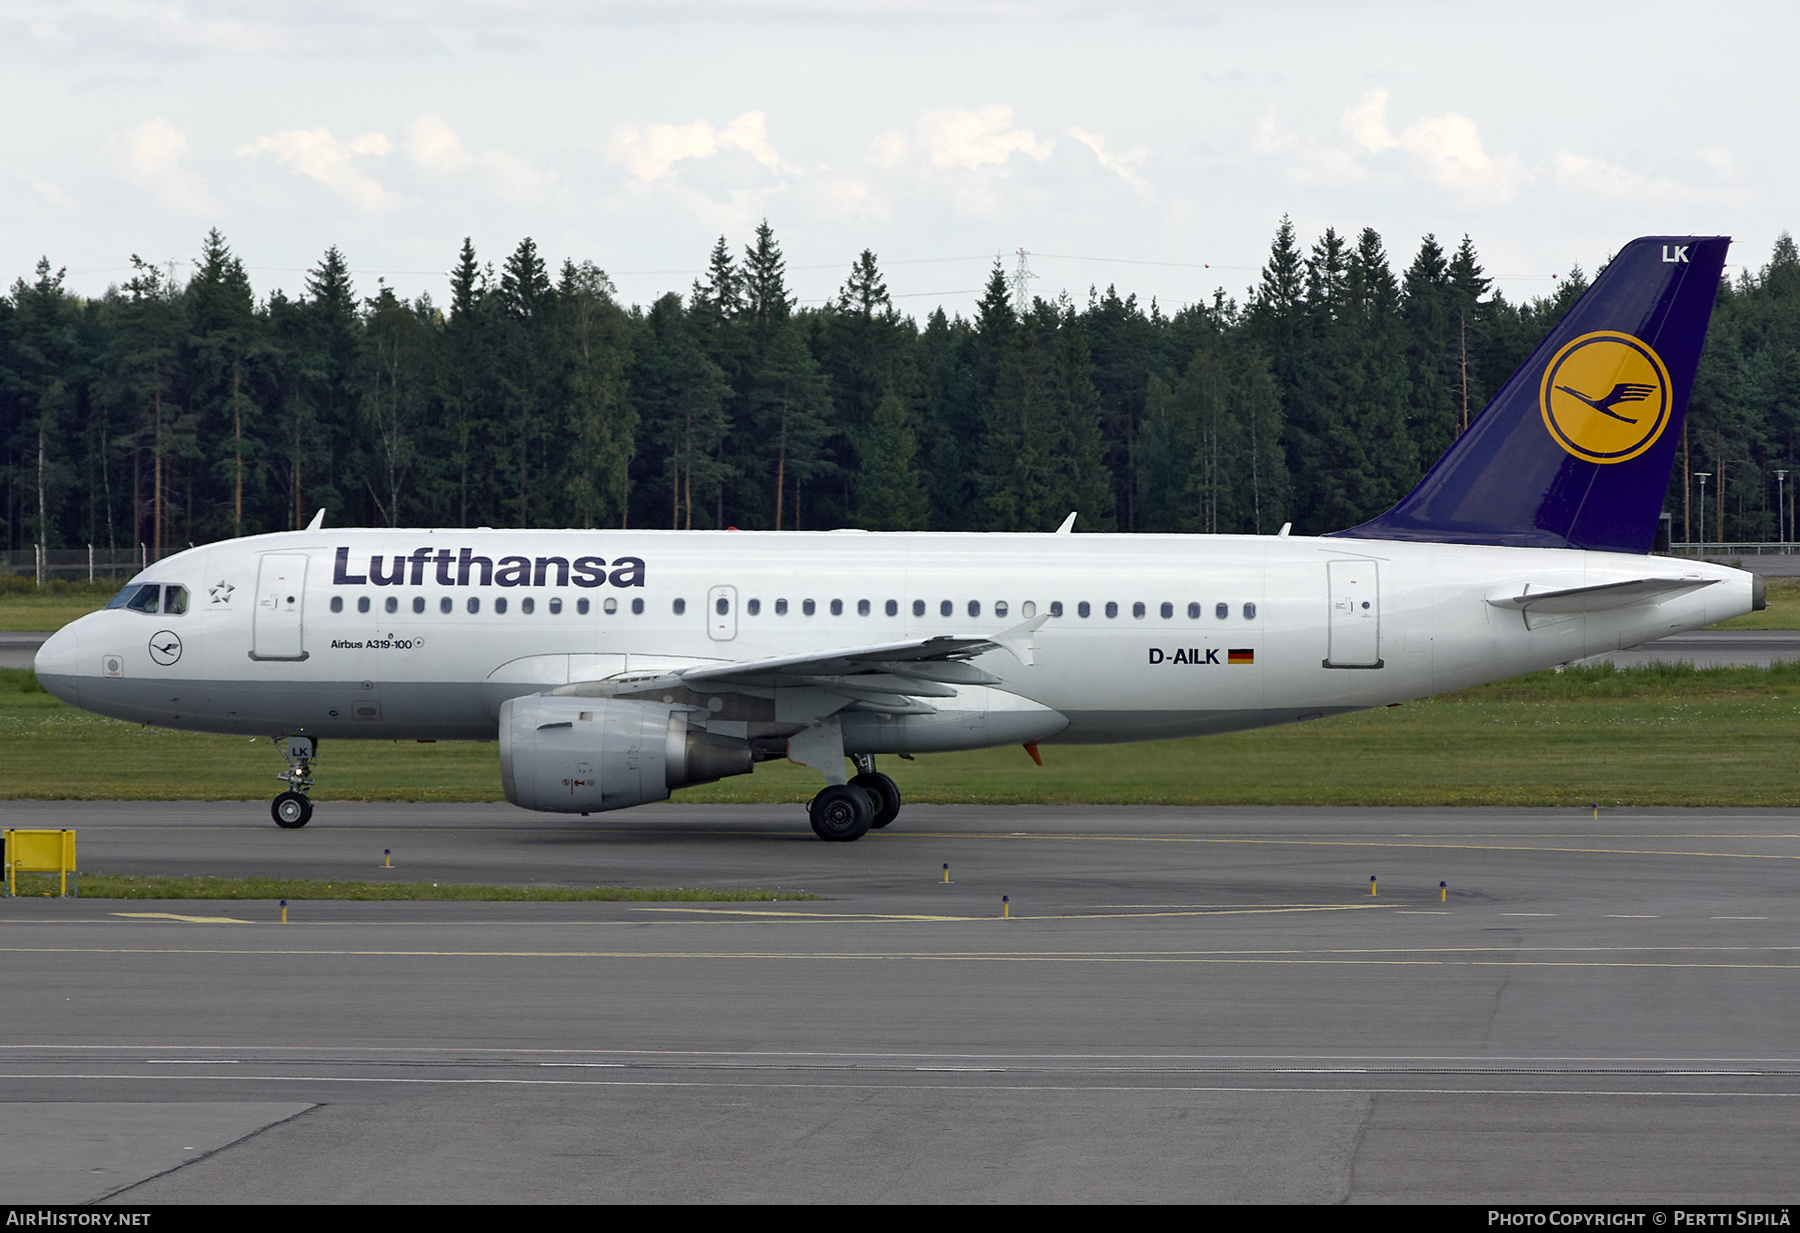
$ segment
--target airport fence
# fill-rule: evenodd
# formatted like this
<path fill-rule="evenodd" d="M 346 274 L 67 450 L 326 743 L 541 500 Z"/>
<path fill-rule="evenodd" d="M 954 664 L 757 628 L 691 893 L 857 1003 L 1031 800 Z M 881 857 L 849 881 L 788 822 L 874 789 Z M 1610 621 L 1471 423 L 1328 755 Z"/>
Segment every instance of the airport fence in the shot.
<path fill-rule="evenodd" d="M 104 548 L 91 545 L 77 548 L 46 549 L 35 544 L 31 549 L 7 550 L 0 554 L 0 573 L 30 575 L 40 587 L 48 580 L 87 581 L 128 578 L 148 565 L 148 551 L 144 545 L 127 548 Z"/>
<path fill-rule="evenodd" d="M 1671 543 L 1668 547 L 1668 555 L 1715 559 L 1731 557 L 1777 555 L 1791 555 L 1800 551 L 1800 541 L 1780 542 L 1707 542 Z"/>

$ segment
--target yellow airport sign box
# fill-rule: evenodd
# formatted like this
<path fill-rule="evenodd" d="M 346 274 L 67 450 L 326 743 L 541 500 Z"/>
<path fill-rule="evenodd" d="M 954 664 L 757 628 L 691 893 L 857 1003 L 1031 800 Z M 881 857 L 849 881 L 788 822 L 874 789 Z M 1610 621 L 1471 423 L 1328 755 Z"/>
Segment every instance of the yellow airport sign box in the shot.
<path fill-rule="evenodd" d="M 8 896 L 17 894 L 16 875 L 21 872 L 59 873 L 62 894 L 78 896 L 76 857 L 76 831 L 72 829 L 53 830 L 9 829 L 3 831 L 5 849 L 5 885 Z"/>

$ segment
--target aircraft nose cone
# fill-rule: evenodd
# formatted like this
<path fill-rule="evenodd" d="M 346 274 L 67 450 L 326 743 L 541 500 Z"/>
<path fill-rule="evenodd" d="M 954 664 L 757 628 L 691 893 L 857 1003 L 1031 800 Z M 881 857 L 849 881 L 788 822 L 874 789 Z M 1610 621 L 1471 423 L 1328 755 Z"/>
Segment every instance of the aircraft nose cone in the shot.
<path fill-rule="evenodd" d="M 72 705 L 79 705 L 78 681 L 82 671 L 80 662 L 82 638 L 76 627 L 78 622 L 56 632 L 40 647 L 34 660 L 34 671 L 40 683 L 53 695 Z"/>

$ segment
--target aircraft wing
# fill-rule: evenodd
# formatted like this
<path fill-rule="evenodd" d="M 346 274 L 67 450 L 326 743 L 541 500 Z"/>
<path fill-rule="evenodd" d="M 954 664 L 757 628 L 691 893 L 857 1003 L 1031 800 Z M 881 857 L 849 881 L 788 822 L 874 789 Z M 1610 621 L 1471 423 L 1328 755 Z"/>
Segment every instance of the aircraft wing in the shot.
<path fill-rule="evenodd" d="M 1033 661 L 1031 637 L 1048 618 L 1047 614 L 987 637 L 941 636 L 828 649 L 815 652 L 695 666 L 647 676 L 614 678 L 611 683 L 619 697 L 680 687 L 702 692 L 771 694 L 776 690 L 813 688 L 837 695 L 857 708 L 895 714 L 930 713 L 935 709 L 923 699 L 957 697 L 957 686 L 996 685 L 1003 679 L 967 661 L 989 651 L 1006 650 L 1028 666 Z"/>
<path fill-rule="evenodd" d="M 1523 593 L 1515 596 L 1487 599 L 1490 606 L 1542 615 L 1568 615 L 1610 610 L 1693 591 L 1713 584 L 1714 579 L 1682 578 L 1648 578 L 1591 586 Z"/>

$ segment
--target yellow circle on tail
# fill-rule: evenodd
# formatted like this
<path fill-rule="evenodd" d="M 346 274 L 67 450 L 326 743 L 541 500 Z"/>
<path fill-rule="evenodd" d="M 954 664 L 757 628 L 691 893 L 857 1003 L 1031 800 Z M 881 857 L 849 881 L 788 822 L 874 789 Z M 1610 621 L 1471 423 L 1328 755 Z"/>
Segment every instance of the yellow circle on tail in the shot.
<path fill-rule="evenodd" d="M 1570 454 L 1594 463 L 1609 464 L 1636 458 L 1652 446 L 1667 426 L 1672 410 L 1672 384 L 1665 366 L 1654 350 L 1640 339 L 1620 332 L 1598 331 L 1578 337 L 1560 350 L 1545 370 L 1540 397 L 1543 419 L 1552 436 Z"/>

